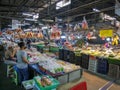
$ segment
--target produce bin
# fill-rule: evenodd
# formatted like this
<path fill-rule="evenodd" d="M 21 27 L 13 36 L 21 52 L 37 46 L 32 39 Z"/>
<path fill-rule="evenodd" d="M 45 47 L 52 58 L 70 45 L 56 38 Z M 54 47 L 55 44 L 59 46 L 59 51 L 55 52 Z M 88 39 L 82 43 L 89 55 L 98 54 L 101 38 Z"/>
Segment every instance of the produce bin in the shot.
<path fill-rule="evenodd" d="M 23 81 L 22 84 L 25 89 L 25 90 L 29 90 L 34 88 L 35 81 L 33 80 L 26 80 L 28 81 Z"/>
<path fill-rule="evenodd" d="M 61 84 L 64 84 L 68 82 L 68 74 L 63 74 L 65 75 L 62 75 L 56 78 Z"/>
<path fill-rule="evenodd" d="M 75 53 L 72 51 L 70 51 L 69 56 L 69 61 L 70 63 L 75 64 L 76 63 L 75 58 Z"/>
<path fill-rule="evenodd" d="M 119 76 L 120 68 L 118 65 L 110 64 L 109 63 L 109 67 L 108 76 L 109 76 L 113 78 L 118 79 L 120 78 Z"/>
<path fill-rule="evenodd" d="M 43 53 L 43 48 L 46 46 L 44 44 L 41 44 L 37 45 L 37 50 L 42 53 Z"/>
<path fill-rule="evenodd" d="M 89 65 L 88 70 L 93 72 L 97 72 L 97 60 L 95 56 L 91 56 L 90 54 L 89 59 Z"/>
<path fill-rule="evenodd" d="M 58 80 L 55 79 L 50 76 L 46 76 L 52 81 L 52 84 L 48 86 L 43 87 L 42 85 L 41 87 L 41 85 L 37 80 L 41 78 L 40 76 L 36 76 L 35 78 L 34 76 L 35 83 L 40 90 L 49 90 L 56 89 L 59 84 L 60 84 Z"/>
<path fill-rule="evenodd" d="M 59 52 L 59 47 L 50 46 L 49 49 L 49 51 L 55 53 L 55 52 Z"/>
<path fill-rule="evenodd" d="M 80 69 L 76 70 L 75 70 L 71 72 L 68 74 L 69 82 L 77 79 L 81 78 L 82 74 L 82 70 Z"/>
<path fill-rule="evenodd" d="M 108 72 L 108 60 L 104 58 L 98 58 L 98 59 L 97 72 L 103 74 L 105 74 L 105 76 Z"/>
<path fill-rule="evenodd" d="M 111 64 L 120 65 L 120 60 L 119 59 L 115 59 L 111 57 L 108 58 L 108 63 Z"/>
<path fill-rule="evenodd" d="M 82 57 L 80 56 L 75 56 L 75 61 L 76 63 L 74 64 L 79 65 L 81 66 L 82 64 Z"/>
<path fill-rule="evenodd" d="M 69 56 L 70 52 L 69 50 L 64 49 L 64 59 L 62 60 L 69 62 L 70 58 Z"/>
<path fill-rule="evenodd" d="M 82 55 L 82 63 L 81 67 L 86 68 L 84 69 L 88 69 L 89 61 L 89 55 L 83 54 Z"/>
<path fill-rule="evenodd" d="M 59 49 L 59 59 L 62 60 L 64 59 L 64 49 Z"/>

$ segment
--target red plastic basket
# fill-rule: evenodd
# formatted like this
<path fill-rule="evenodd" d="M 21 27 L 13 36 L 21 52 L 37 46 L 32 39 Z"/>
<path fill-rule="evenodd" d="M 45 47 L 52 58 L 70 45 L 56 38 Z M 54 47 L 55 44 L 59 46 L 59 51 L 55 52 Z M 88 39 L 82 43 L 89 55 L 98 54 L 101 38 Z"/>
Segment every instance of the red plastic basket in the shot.
<path fill-rule="evenodd" d="M 86 82 L 82 82 L 80 83 L 75 86 L 69 89 L 72 90 L 87 90 L 87 86 Z"/>

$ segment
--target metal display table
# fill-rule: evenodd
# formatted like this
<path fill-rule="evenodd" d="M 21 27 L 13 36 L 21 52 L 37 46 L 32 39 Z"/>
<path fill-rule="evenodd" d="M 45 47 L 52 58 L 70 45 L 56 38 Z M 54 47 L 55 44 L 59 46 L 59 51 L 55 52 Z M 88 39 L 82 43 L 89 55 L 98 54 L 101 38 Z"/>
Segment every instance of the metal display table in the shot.
<path fill-rule="evenodd" d="M 33 70 L 35 74 L 45 75 L 49 75 L 55 78 L 62 84 L 64 84 L 72 81 L 78 79 L 82 77 L 82 69 L 81 68 L 74 70 L 70 72 L 65 73 L 64 71 L 64 73 L 60 73 L 55 75 L 56 74 L 52 75 L 49 73 L 47 72 L 49 71 L 39 68 L 39 65 L 37 64 L 32 64 L 28 66 L 30 67 L 28 68 L 31 68 Z"/>

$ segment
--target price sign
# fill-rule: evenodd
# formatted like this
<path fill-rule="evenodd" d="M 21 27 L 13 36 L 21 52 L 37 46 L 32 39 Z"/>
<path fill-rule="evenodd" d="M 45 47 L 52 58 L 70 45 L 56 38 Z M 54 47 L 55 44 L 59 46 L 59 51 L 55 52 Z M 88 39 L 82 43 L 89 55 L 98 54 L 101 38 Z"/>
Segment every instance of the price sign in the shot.
<path fill-rule="evenodd" d="M 112 37 L 113 35 L 113 30 L 111 29 L 107 29 L 109 30 L 100 30 L 100 37 Z"/>

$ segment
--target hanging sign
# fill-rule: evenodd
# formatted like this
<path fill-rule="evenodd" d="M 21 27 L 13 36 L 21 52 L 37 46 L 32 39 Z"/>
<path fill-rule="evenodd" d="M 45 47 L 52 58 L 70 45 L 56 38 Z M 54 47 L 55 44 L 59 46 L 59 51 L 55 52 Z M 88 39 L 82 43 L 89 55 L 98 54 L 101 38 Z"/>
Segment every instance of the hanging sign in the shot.
<path fill-rule="evenodd" d="M 113 30 L 111 29 L 107 29 L 109 30 L 100 30 L 100 37 L 112 37 L 113 35 Z"/>

